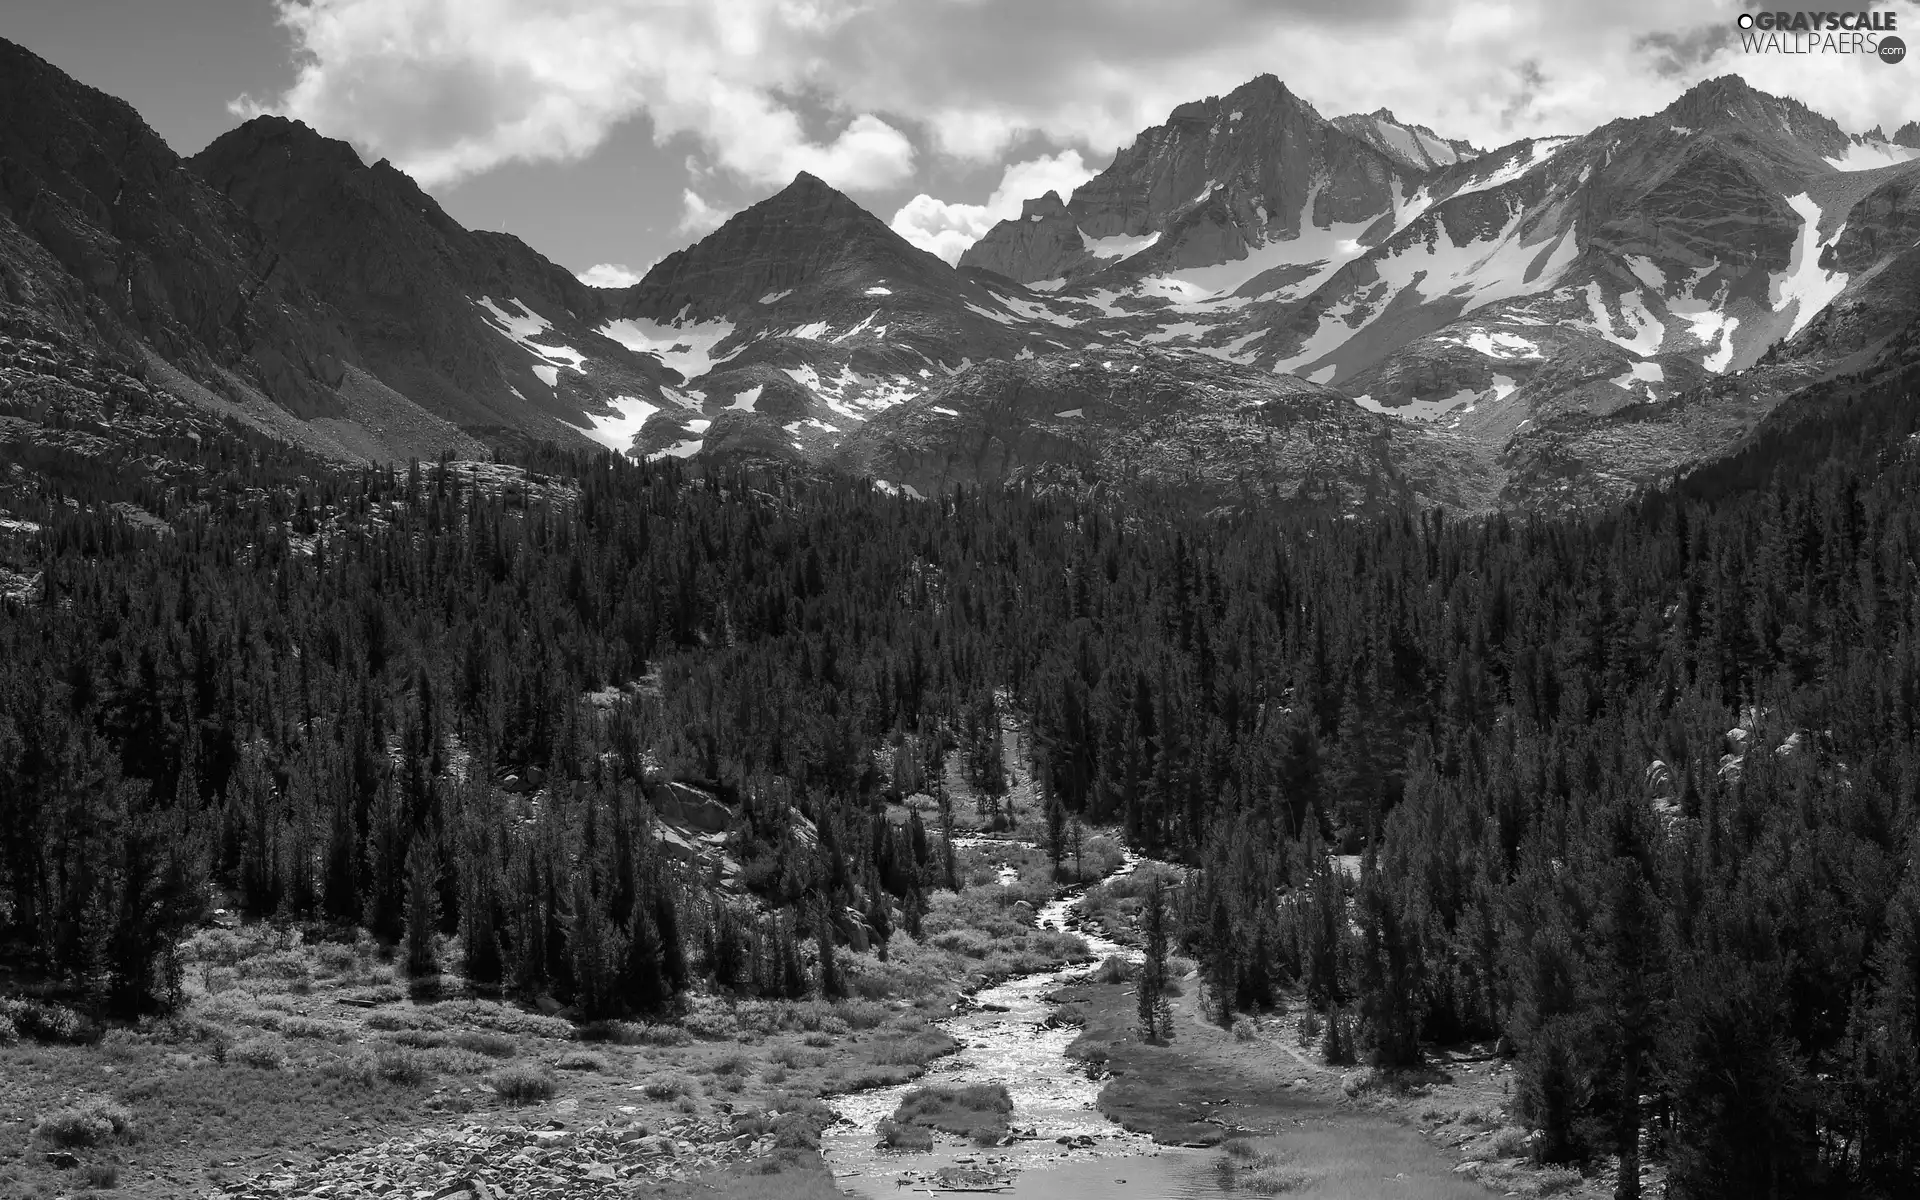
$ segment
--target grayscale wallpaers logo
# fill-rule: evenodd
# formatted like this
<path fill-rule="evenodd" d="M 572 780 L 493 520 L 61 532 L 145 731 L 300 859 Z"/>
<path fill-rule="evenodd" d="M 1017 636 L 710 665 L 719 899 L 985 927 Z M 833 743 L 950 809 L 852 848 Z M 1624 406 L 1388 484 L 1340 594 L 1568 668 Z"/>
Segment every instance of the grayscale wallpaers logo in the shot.
<path fill-rule="evenodd" d="M 1779 11 L 1742 13 L 1736 21 L 1742 46 L 1749 53 L 1797 55 L 1836 54 L 1877 57 L 1882 63 L 1897 64 L 1904 60 L 1906 47 L 1897 35 L 1897 13 L 1887 10 L 1840 12 Z"/>

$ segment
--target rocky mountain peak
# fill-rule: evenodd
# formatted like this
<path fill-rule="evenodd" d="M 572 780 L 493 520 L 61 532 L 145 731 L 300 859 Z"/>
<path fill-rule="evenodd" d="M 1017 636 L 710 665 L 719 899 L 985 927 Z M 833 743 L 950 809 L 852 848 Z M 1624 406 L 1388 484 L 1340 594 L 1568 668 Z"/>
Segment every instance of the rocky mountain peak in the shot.
<path fill-rule="evenodd" d="M 1753 130 L 1770 126 L 1781 126 L 1830 136 L 1834 140 L 1845 142 L 1847 137 L 1832 120 L 1814 112 L 1799 101 L 1760 91 L 1739 76 L 1730 74 L 1701 82 L 1690 89 L 1668 106 L 1660 115 L 1686 127 L 1707 129 L 1732 126 Z"/>
<path fill-rule="evenodd" d="M 829 274 L 868 286 L 883 276 L 902 279 L 952 272 L 945 263 L 912 246 L 871 213 L 817 177 L 803 171 L 783 190 L 742 210 L 696 244 L 665 257 L 625 294 L 621 311 L 666 319 L 681 313 L 694 320 L 728 317 L 759 304 L 762 297 L 789 291 Z"/>
<path fill-rule="evenodd" d="M 274 252 L 254 227 L 209 189 L 127 103 L 82 84 L 13 42 L 0 41 L 0 213 L 52 258 L 37 264 L 10 250 L 0 251 L 0 282 L 65 273 L 71 286 L 55 289 L 91 295 L 94 332 L 112 342 L 137 337 L 161 357 L 221 390 L 254 387 L 305 413 L 324 411 L 329 404 L 322 378 L 336 374 L 344 350 L 330 314 L 288 274 L 270 272 Z"/>
<path fill-rule="evenodd" d="M 1479 156 L 1483 152 L 1466 140 L 1443 138 L 1428 126 L 1401 121 L 1392 110 L 1383 107 L 1370 113 L 1345 115 L 1333 119 L 1332 124 L 1344 132 L 1366 143 L 1411 171 L 1427 171 L 1447 166 Z"/>
<path fill-rule="evenodd" d="M 1911 121 L 1897 129 L 1890 140 L 1895 144 L 1912 148 L 1920 148 L 1920 121 Z"/>

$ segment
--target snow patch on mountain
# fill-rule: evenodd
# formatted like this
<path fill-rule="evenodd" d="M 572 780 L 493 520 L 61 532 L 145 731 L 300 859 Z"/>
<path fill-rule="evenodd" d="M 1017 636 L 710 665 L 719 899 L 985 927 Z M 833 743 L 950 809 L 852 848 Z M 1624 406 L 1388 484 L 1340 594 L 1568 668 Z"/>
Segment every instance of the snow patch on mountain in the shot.
<path fill-rule="evenodd" d="M 612 416 L 590 413 L 585 414 L 588 424 L 584 430 L 589 437 L 612 450 L 624 453 L 630 452 L 647 419 L 660 410 L 658 405 L 631 396 L 616 396 L 610 402 L 616 413 Z"/>
<path fill-rule="evenodd" d="M 830 339 L 835 343 L 841 343 L 865 330 L 869 329 L 880 314 L 877 309 L 860 322 Z M 874 336 L 878 338 L 884 337 L 885 325 L 874 330 Z"/>
<path fill-rule="evenodd" d="M 1843 290 L 1849 277 L 1846 273 L 1826 271 L 1818 265 L 1822 245 L 1817 231 L 1822 208 L 1805 193 L 1786 198 L 1787 202 L 1801 218 L 1802 224 L 1786 271 L 1769 274 L 1769 301 L 1775 312 L 1785 311 L 1789 304 L 1794 305 L 1793 319 L 1786 337 L 1796 334 Z M 1837 240 L 1844 229 L 1844 224 L 1829 241 Z"/>
<path fill-rule="evenodd" d="M 1631 273 L 1645 286 L 1657 293 L 1663 293 L 1666 286 L 1665 275 L 1652 260 L 1644 256 L 1628 256 L 1625 260 Z"/>
<path fill-rule="evenodd" d="M 564 345 L 546 345 L 533 340 L 551 330 L 551 323 L 516 299 L 510 298 L 505 302 L 518 310 L 517 314 L 509 312 L 489 296 L 484 296 L 473 302 L 486 313 L 486 318 L 496 330 L 537 357 L 578 370 L 586 360 L 586 356 L 572 347 Z M 536 366 L 535 371 L 552 386 L 549 374 L 557 376 L 557 372 L 548 372 Z"/>
<path fill-rule="evenodd" d="M 1485 330 L 1473 330 L 1464 337 L 1437 337 L 1436 341 L 1464 345 L 1487 357 L 1501 359 L 1537 359 L 1542 357 L 1539 347 L 1534 342 L 1515 334 L 1504 332 L 1489 332 Z"/>
<path fill-rule="evenodd" d="M 1148 234 L 1134 236 L 1118 235 L 1095 239 L 1081 233 L 1083 247 L 1090 253 L 1099 258 L 1125 258 L 1153 246 L 1159 239 L 1160 233 L 1156 231 Z"/>
<path fill-rule="evenodd" d="M 1828 157 L 1824 160 L 1838 171 L 1851 172 L 1876 169 L 1920 158 L 1920 148 L 1909 147 L 1876 140 L 1865 140 L 1850 144 L 1842 156 Z"/>
<path fill-rule="evenodd" d="M 1317 183 L 1303 202 L 1296 238 L 1275 238 L 1252 248 L 1245 257 L 1211 266 L 1184 268 L 1154 278 L 1179 283 L 1184 296 L 1195 299 L 1230 295 L 1261 274 L 1283 266 L 1311 267 L 1311 274 L 1260 294 L 1262 299 L 1288 299 L 1309 294 L 1343 265 L 1366 251 L 1358 239 L 1374 221 L 1366 220 L 1323 227 L 1312 224 L 1311 216 L 1319 189 Z"/>
<path fill-rule="evenodd" d="M 1608 312 L 1600 284 L 1591 280 L 1584 290 L 1594 331 L 1607 340 L 1641 357 L 1646 357 L 1658 353 L 1665 338 L 1665 325 L 1644 306 L 1639 289 L 1621 293 L 1617 300 L 1620 312 L 1618 321 Z M 1619 324 L 1624 324 L 1628 332 L 1625 337 L 1617 332 Z"/>
<path fill-rule="evenodd" d="M 679 319 L 668 325 L 644 319 L 622 318 L 603 324 L 597 332 L 635 352 L 653 354 L 666 365 L 690 380 L 704 374 L 723 358 L 716 358 L 714 352 L 717 346 L 733 335 L 735 328 L 732 322 L 722 319 L 700 322 L 685 322 Z"/>

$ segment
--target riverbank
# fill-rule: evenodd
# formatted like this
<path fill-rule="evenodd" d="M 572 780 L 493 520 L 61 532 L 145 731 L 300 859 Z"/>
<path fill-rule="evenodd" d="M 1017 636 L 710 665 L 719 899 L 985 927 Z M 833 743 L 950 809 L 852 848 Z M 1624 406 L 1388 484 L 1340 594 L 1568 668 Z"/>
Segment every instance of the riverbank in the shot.
<path fill-rule="evenodd" d="M 1320 1061 L 1317 1047 L 1300 1047 L 1298 1015 L 1239 1021 L 1231 1032 L 1205 1020 L 1198 1004 L 1198 979 L 1189 976 L 1171 1000 L 1176 1035 L 1164 1044 L 1147 1044 L 1138 1036 L 1135 986 L 1091 980 L 1062 988 L 1051 997 L 1084 1024 L 1066 1053 L 1106 1077 L 1095 1102 L 1100 1112 L 1121 1128 L 1150 1136 L 1159 1145 L 1202 1148 L 1227 1173 L 1225 1146 L 1234 1141 L 1236 1154 L 1270 1156 L 1291 1180 L 1286 1194 L 1307 1197 L 1372 1196 L 1389 1180 L 1405 1194 L 1447 1200 L 1481 1200 L 1490 1195 L 1596 1197 L 1611 1194 L 1611 1179 L 1533 1165 L 1525 1156 L 1524 1133 L 1506 1121 L 1511 1069 L 1481 1048 L 1434 1051 L 1434 1067 L 1413 1078 L 1392 1081 L 1363 1068 L 1330 1068 Z"/>

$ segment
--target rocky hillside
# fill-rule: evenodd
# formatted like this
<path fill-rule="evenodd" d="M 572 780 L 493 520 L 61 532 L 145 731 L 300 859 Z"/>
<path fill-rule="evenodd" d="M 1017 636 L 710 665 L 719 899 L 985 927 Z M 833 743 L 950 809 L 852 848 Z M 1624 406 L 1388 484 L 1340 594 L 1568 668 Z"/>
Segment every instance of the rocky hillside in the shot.
<path fill-rule="evenodd" d="M 189 162 L 190 168 L 264 232 L 286 263 L 335 305 L 365 365 L 384 385 L 468 431 L 496 442 L 526 439 L 577 441 L 600 425 L 585 414 L 613 417 L 625 397 L 657 398 L 666 374 L 659 362 L 595 333 L 602 296 L 510 235 L 466 231 L 405 175 L 383 160 L 368 167 L 347 143 L 322 137 L 302 124 L 271 116 L 255 118 L 218 139 Z"/>
<path fill-rule="evenodd" d="M 383 162 L 368 168 L 347 145 L 278 118 L 258 118 L 224 136 L 190 162 L 180 158 L 124 103 L 75 81 L 12 42 L 0 41 L 0 298 L 29 311 L 74 349 L 140 365 L 153 386 L 203 411 L 226 415 L 321 454 L 353 461 L 388 461 L 532 440 L 626 449 L 636 430 L 623 427 L 621 409 L 659 396 L 668 374 L 658 360 L 591 333 L 603 297 L 511 237 L 465 231 L 402 174 Z"/>
<path fill-rule="evenodd" d="M 1091 278 L 1121 281 L 1245 261 L 1270 244 L 1313 242 L 1313 230 L 1333 225 L 1367 227 L 1394 211 L 1420 169 L 1368 139 L 1349 135 L 1268 74 L 1228 94 L 1176 107 L 1165 124 L 1146 130 L 1103 171 L 1064 202 L 1046 197 L 1028 207 L 1019 221 L 1002 222 L 963 255 L 961 262 L 1024 283 Z"/>
<path fill-rule="evenodd" d="M 1658 114 L 1485 151 L 1382 110 L 1327 119 L 1272 75 L 1175 109 L 1069 196 L 1034 196 L 951 265 L 914 247 L 843 194 L 805 173 L 620 290 L 590 288 L 510 235 L 465 230 L 403 173 L 292 121 L 259 117 L 183 162 L 125 104 L 79 84 L 14 45 L 0 42 L 0 296 L 35 320 L 38 341 L 138 371 L 142 386 L 330 457 L 368 462 L 543 442 L 656 456 L 803 460 L 869 471 L 901 488 L 1038 477 L 1178 485 L 1211 502 L 1255 490 L 1314 504 L 1332 478 L 1347 508 L 1421 497 L 1469 507 L 1590 503 L 1721 451 L 1794 390 L 1866 364 L 1914 314 L 1914 189 L 1920 158 L 1913 127 L 1854 135 L 1805 106 L 1727 77 L 1700 84 Z M 1268 428 L 1280 412 L 1338 451 L 1315 459 Z"/>
<path fill-rule="evenodd" d="M 1032 284 L 1054 306 L 1093 305 L 1100 334 L 1205 354 L 1330 386 L 1364 408 L 1461 438 L 1506 481 L 1495 490 L 1506 504 L 1549 503 L 1537 485 L 1563 436 L 1601 424 L 1612 432 L 1667 409 L 1692 411 L 1687 438 L 1650 434 L 1647 447 L 1594 448 L 1577 459 L 1587 500 L 1613 495 L 1725 446 L 1793 389 L 1853 366 L 1913 310 L 1902 232 L 1915 151 L 1875 133 L 1856 137 L 1802 105 L 1726 77 L 1699 85 L 1657 115 L 1613 122 L 1581 137 L 1528 140 L 1481 155 L 1378 113 L 1322 122 L 1274 81 L 1260 79 L 1222 100 L 1184 106 L 1065 202 L 1052 194 L 1029 202 L 1020 222 L 1003 222 L 962 260 Z M 1255 148 L 1292 183 L 1287 190 L 1246 190 L 1265 175 L 1235 158 L 1234 130 L 1256 113 L 1267 131 Z M 1169 184 L 1218 167 L 1238 181 L 1169 206 Z M 1237 231 L 1207 253 L 1191 232 L 1207 224 Z M 1125 254 L 1092 259 L 1097 232 Z M 1292 205 L 1293 221 L 1274 221 L 1270 205 Z"/>
<path fill-rule="evenodd" d="M 1087 339 L 1069 328 L 1071 319 L 1018 296 L 1004 283 L 956 268 L 910 244 L 844 195 L 804 172 L 779 193 L 738 213 L 703 240 L 660 261 L 638 284 L 611 297 L 600 333 L 634 350 L 658 355 L 674 375 L 679 401 L 648 419 L 641 441 L 645 451 L 686 455 L 701 451 L 719 421 L 729 430 L 728 445 L 750 438 L 777 453 L 826 450 L 874 414 L 907 400 L 972 362 L 1011 358 L 1036 340 L 1076 346 Z"/>

